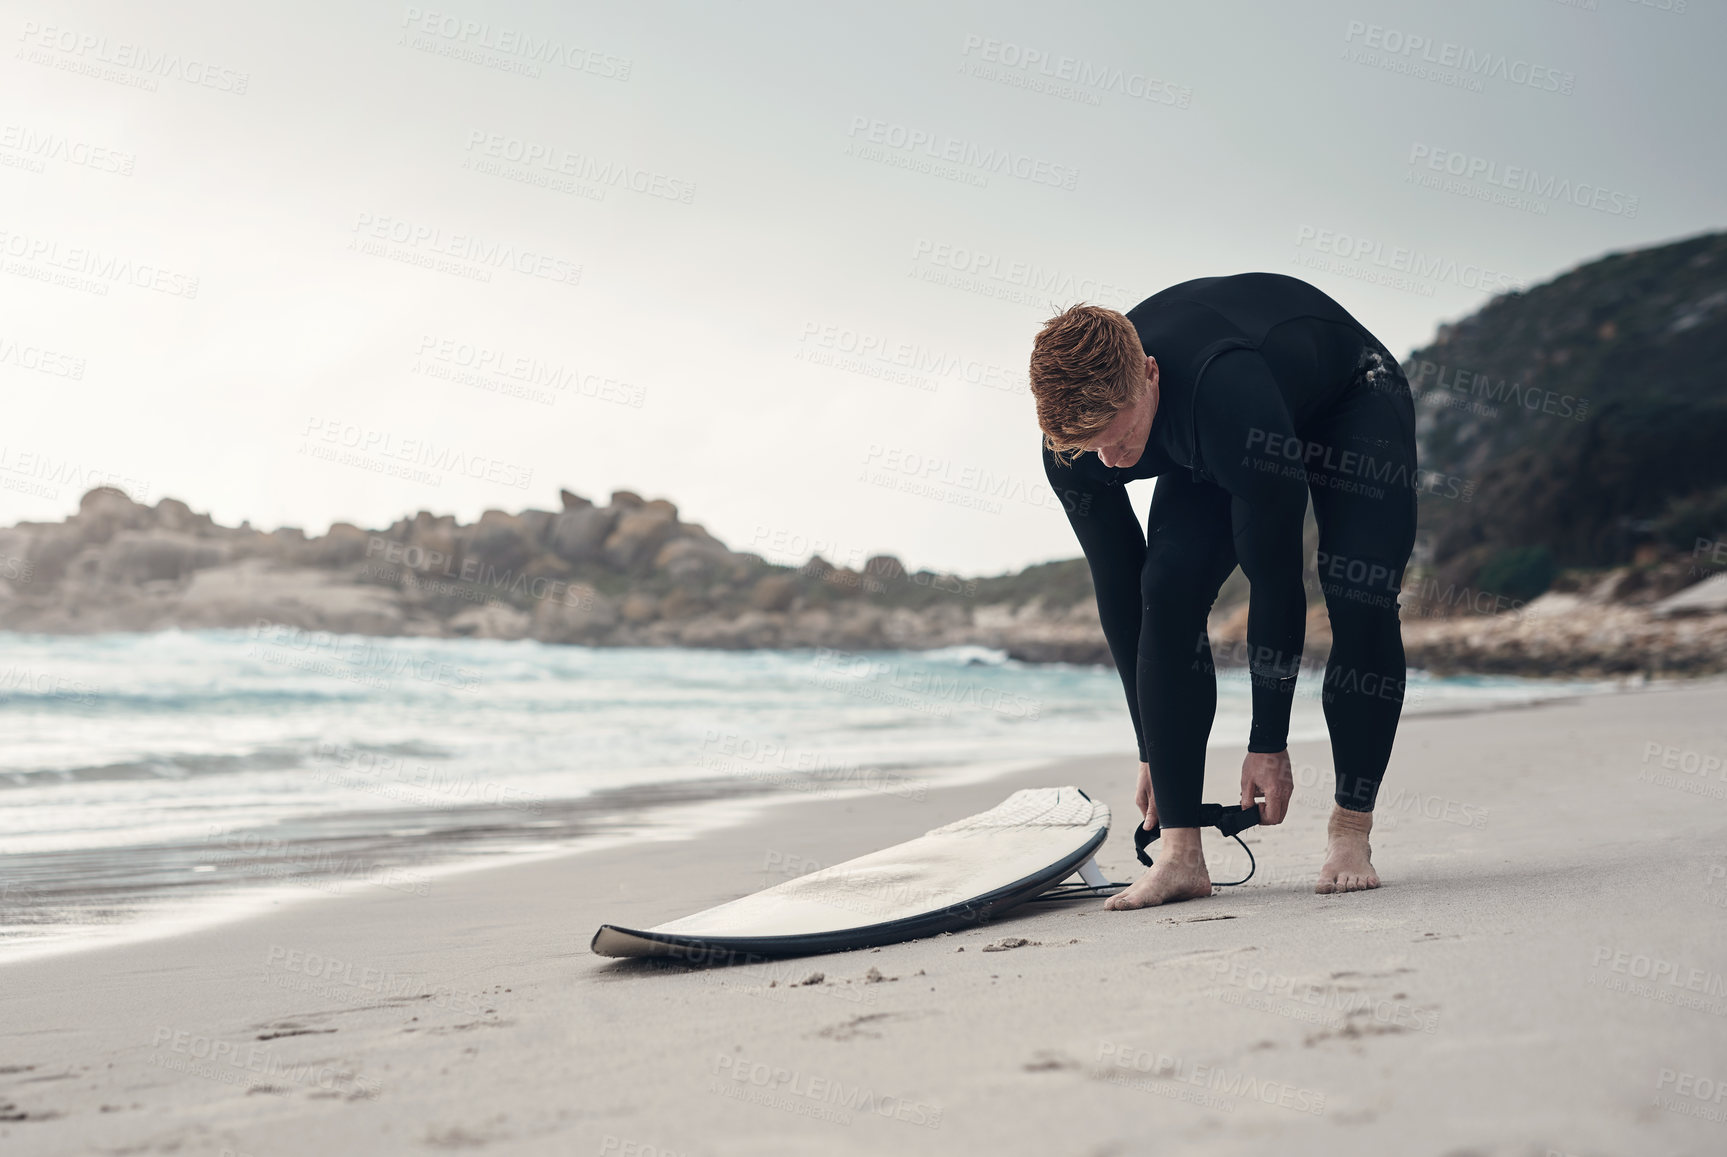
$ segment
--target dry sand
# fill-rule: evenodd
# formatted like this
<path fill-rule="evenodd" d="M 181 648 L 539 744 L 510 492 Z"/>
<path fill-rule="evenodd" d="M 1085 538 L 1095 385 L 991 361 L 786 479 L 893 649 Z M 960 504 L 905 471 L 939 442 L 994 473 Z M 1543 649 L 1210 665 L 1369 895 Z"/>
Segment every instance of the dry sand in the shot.
<path fill-rule="evenodd" d="M 1132 759 L 1085 760 L 914 799 L 885 796 L 787 803 L 702 840 L 642 844 L 439 878 L 424 897 L 386 890 L 292 905 L 216 928 L 0 967 L 0 1153 L 357 1154 L 475 1151 L 490 1154 L 1281 1154 L 1586 1155 L 1727 1153 L 1727 723 L 1727 688 L 1711 683 L 1482 714 L 1407 720 L 1381 803 L 1375 858 L 1388 886 L 1370 894 L 1314 896 L 1329 790 L 1325 746 L 1297 745 L 1296 764 L 1311 764 L 1286 824 L 1250 833 L 1262 868 L 1251 885 L 1170 909 L 1108 914 L 1097 901 L 1033 906 L 983 929 L 878 950 L 708 971 L 601 960 L 586 949 L 599 922 L 649 925 L 906 838 L 994 804 L 1016 787 L 1075 783 L 1111 804 L 1117 821 L 1101 862 L 1115 880 L 1131 876 Z M 1208 799 L 1233 802 L 1239 754 L 1213 752 Z M 1218 879 L 1240 863 L 1210 839 Z"/>

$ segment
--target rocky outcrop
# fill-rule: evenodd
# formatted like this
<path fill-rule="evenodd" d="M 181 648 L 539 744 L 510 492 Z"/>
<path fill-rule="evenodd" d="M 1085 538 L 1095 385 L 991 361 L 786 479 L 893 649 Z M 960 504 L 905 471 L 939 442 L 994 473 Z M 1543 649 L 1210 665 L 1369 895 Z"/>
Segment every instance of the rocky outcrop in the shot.
<path fill-rule="evenodd" d="M 1474 673 L 1534 677 L 1601 678 L 1638 674 L 1649 676 L 1691 676 L 1727 672 L 1727 573 L 1718 574 L 1667 597 L 1655 597 L 1687 571 L 1669 565 L 1612 569 L 1571 591 L 1551 591 L 1525 604 L 1497 597 L 1448 598 L 1421 582 L 1407 584 L 1400 599 L 1404 648 L 1409 666 L 1440 675 Z M 1223 664 L 1240 665 L 1246 661 L 1246 605 L 1216 617 L 1210 627 L 1214 649 Z M 1318 669 L 1328 656 L 1331 643 L 1330 623 L 1322 602 L 1310 608 L 1303 664 L 1306 669 Z"/>
<path fill-rule="evenodd" d="M 700 526 L 682 522 L 673 504 L 620 490 L 604 507 L 565 491 L 558 511 L 487 511 L 471 526 L 423 511 L 376 532 L 338 523 L 323 535 L 223 527 L 172 498 L 144 507 L 115 490 L 97 489 L 65 523 L 25 523 L 0 531 L 0 629 L 52 633 L 258 627 L 263 624 L 334 633 L 475 638 L 605 646 L 678 646 L 727 649 L 824 648 L 853 651 L 980 645 L 1028 662 L 1110 664 L 1083 560 L 1041 564 L 1013 574 L 976 580 L 907 569 L 891 556 L 875 556 L 858 572 L 814 558 L 794 569 L 731 550 Z M 1404 641 L 1412 664 L 1441 672 L 1476 671 L 1536 676 L 1727 671 L 1727 572 L 1669 558 L 1595 574 L 1529 603 L 1414 584 L 1403 592 Z M 1212 618 L 1213 651 L 1224 666 L 1244 663 L 1246 608 L 1237 589 Z M 1324 606 L 1316 602 L 1310 613 L 1305 660 L 1322 664 L 1331 641 Z"/>

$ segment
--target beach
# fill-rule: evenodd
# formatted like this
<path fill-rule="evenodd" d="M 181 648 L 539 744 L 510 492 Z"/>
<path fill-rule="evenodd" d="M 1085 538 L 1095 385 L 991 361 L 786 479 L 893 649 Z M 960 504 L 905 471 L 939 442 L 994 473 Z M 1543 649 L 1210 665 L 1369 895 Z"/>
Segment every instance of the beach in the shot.
<path fill-rule="evenodd" d="M 1112 807 L 1116 821 L 1099 861 L 1111 879 L 1132 879 L 1133 758 L 1087 758 L 931 791 L 782 801 L 692 839 L 641 839 L 431 879 L 422 891 L 377 886 L 289 903 L 204 929 L 0 966 L 0 1146 L 9 1154 L 124 1152 L 237 1154 L 479 1151 L 498 1154 L 1253 1153 L 1699 1154 L 1721 1152 L 1727 1129 L 1727 779 L 1720 722 L 1727 686 L 1701 682 L 1406 721 L 1379 804 L 1374 858 L 1387 886 L 1372 893 L 1314 896 L 1330 792 L 1325 744 L 1296 743 L 1297 795 L 1284 825 L 1249 832 L 1260 869 L 1249 885 L 1168 909 L 1112 914 L 1095 900 L 1029 905 L 983 928 L 882 949 L 722 969 L 609 961 L 587 951 L 600 922 L 646 927 L 907 838 L 992 805 L 1019 787 L 1076 784 Z M 1233 803 L 1240 756 L 1221 747 L 1209 754 L 1207 799 Z M 1244 860 L 1208 837 L 1214 878 L 1231 879 Z"/>

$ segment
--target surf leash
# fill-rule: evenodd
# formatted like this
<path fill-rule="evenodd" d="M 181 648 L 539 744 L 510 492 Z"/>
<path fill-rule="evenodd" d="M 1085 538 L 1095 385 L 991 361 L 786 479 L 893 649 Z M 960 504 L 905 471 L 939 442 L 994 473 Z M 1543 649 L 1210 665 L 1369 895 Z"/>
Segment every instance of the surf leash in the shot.
<path fill-rule="evenodd" d="M 1238 805 L 1200 804 L 1200 827 L 1216 827 L 1224 835 L 1234 838 L 1247 854 L 1250 864 L 1249 872 L 1239 880 L 1223 882 L 1212 881 L 1214 887 L 1239 886 L 1249 881 L 1256 872 L 1257 864 L 1250 847 L 1240 837 L 1241 832 L 1262 822 L 1257 805 L 1244 809 Z M 1098 886 L 1081 882 L 1059 885 L 1035 897 L 1034 901 L 1064 899 L 1079 896 L 1107 896 L 1128 888 L 1130 884 L 1122 882 L 1108 882 Z M 1146 830 L 1142 823 L 1135 826 L 1134 837 L 1136 856 L 1148 868 L 1154 863 L 1146 848 L 1161 836 L 1160 824 Z"/>

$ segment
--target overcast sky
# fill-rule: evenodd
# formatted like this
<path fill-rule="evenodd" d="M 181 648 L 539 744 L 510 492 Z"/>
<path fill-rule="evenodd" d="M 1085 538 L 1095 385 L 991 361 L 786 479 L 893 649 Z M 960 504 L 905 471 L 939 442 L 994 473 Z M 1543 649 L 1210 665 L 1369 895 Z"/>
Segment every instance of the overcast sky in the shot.
<path fill-rule="evenodd" d="M 1401 356 L 1507 287 L 1537 284 L 1585 260 L 1722 226 L 1726 24 L 1718 0 L 976 4 L 341 2 L 170 3 L 6 3 L 0 169 L 1 522 L 60 519 L 98 481 L 259 526 L 381 525 L 422 508 L 472 519 L 485 509 L 557 508 L 560 486 L 602 502 L 616 488 L 669 499 L 730 544 L 785 562 L 894 552 L 911 565 L 986 574 L 1079 552 L 1042 479 L 1024 365 L 1040 321 L 1080 299 L 1121 308 L 1187 278 L 1262 269 L 1304 276 L 1336 297 Z"/>

